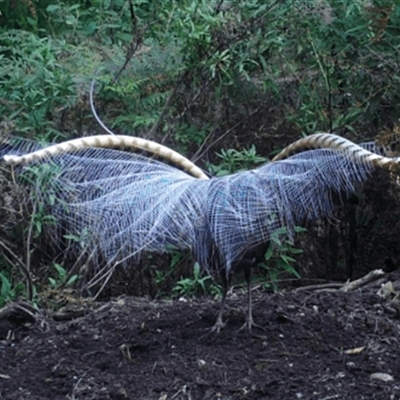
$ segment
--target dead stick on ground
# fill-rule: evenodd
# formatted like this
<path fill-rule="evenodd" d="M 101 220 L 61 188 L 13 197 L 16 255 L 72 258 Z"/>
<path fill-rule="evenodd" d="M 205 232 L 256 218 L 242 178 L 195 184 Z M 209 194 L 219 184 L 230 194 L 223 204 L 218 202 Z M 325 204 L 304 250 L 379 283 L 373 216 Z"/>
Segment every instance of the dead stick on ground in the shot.
<path fill-rule="evenodd" d="M 373 270 L 363 277 L 359 279 L 350 282 L 342 283 L 330 283 L 314 285 L 310 285 L 301 287 L 294 290 L 296 292 L 300 291 L 313 290 L 334 290 L 334 289 L 343 291 L 347 291 L 354 290 L 367 284 L 381 277 L 386 274 L 380 269 L 376 270 Z"/>
<path fill-rule="evenodd" d="M 339 290 L 343 285 L 343 283 L 327 283 L 323 284 L 319 284 L 303 286 L 295 289 L 292 291 L 297 292 L 311 290 L 319 290 L 334 289 Z"/>
<path fill-rule="evenodd" d="M 343 291 L 348 291 L 357 289 L 385 275 L 385 273 L 382 269 L 378 269 L 370 272 L 366 275 L 363 277 L 353 281 L 351 282 L 347 282 L 345 285 L 344 283 L 343 287 L 339 289 Z"/>

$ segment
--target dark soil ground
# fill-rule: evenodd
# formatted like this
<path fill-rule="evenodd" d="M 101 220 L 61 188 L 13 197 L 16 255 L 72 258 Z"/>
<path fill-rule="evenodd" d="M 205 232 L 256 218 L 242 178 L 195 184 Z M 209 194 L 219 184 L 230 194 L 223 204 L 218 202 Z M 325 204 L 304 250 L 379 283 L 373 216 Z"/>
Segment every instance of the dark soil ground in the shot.
<path fill-rule="evenodd" d="M 287 291 L 276 295 L 254 290 L 254 319 L 262 329 L 254 329 L 251 334 L 238 330 L 243 323 L 246 304 L 246 295 L 237 290 L 230 296 L 226 312 L 227 326 L 219 335 L 209 334 L 219 306 L 217 300 L 150 301 L 142 298 L 121 297 L 105 303 L 81 304 L 81 309 L 51 316 L 43 311 L 36 313 L 20 304 L 12 304 L 0 313 L 0 398 L 25 400 L 46 399 L 163 399 L 369 399 L 400 399 L 400 306 L 393 290 L 384 298 L 377 294 L 382 282 L 392 281 L 395 288 L 399 286 L 400 274 L 395 272 L 354 291 L 323 290 Z"/>

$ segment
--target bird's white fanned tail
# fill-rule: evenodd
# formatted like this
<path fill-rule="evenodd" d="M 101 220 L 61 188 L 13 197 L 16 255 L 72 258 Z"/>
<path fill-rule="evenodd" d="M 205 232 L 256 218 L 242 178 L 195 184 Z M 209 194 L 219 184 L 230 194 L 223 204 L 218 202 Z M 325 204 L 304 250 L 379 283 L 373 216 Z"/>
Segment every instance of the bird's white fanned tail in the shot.
<path fill-rule="evenodd" d="M 81 238 L 81 242 L 107 264 L 128 263 L 132 258 L 139 257 L 145 252 L 166 252 L 172 249 L 190 250 L 202 266 L 214 273 L 223 268 L 228 273 L 248 250 L 268 240 L 277 228 L 285 226 L 289 235 L 296 225 L 306 220 L 330 215 L 333 207 L 332 193 L 348 194 L 354 191 L 357 185 L 365 180 L 376 165 L 373 157 L 358 159 L 351 152 L 323 149 L 304 151 L 282 160 L 269 163 L 257 169 L 220 178 L 200 179 L 174 167 L 136 154 L 105 148 L 85 148 L 71 148 L 66 152 L 50 152 L 43 149 L 40 157 L 31 157 L 31 162 L 17 167 L 17 175 L 34 174 L 40 183 L 36 185 L 38 200 L 47 205 L 65 233 Z M 20 156 L 24 151 L 22 143 L 15 152 Z"/>

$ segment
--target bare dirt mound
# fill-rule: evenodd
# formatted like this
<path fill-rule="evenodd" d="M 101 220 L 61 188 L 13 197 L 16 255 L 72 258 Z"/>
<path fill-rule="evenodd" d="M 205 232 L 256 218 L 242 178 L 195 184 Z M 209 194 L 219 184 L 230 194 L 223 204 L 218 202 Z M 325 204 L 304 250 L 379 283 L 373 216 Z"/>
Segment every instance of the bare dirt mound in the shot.
<path fill-rule="evenodd" d="M 0 315 L 0 399 L 119 399 L 369 399 L 396 399 L 400 397 L 400 360 L 398 356 L 400 333 L 400 313 L 395 292 L 385 299 L 377 295 L 380 281 L 353 292 L 327 291 L 303 291 L 275 294 L 255 293 L 254 310 L 255 321 L 264 329 L 255 329 L 251 335 L 239 330 L 242 324 L 246 301 L 244 295 L 236 294 L 230 299 L 226 314 L 229 320 L 225 329 L 218 335 L 208 334 L 218 308 L 218 301 L 164 301 L 156 302 L 134 298 L 121 298 L 86 309 L 85 315 L 65 321 L 57 321 L 48 315 L 18 310 Z M 385 278 L 394 281 L 399 278 L 398 274 Z"/>

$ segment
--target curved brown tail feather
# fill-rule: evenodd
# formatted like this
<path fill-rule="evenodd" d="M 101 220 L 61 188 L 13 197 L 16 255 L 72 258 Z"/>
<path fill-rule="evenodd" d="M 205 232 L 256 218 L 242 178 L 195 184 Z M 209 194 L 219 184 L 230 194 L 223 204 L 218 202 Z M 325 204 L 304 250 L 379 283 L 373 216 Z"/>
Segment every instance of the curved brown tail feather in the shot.
<path fill-rule="evenodd" d="M 4 155 L 4 160 L 8 163 L 14 165 L 25 164 L 37 160 L 63 153 L 68 153 L 82 149 L 95 147 L 100 148 L 140 149 L 147 151 L 163 158 L 171 162 L 180 167 L 192 176 L 202 179 L 208 179 L 208 176 L 198 167 L 192 162 L 177 152 L 155 142 L 140 138 L 121 135 L 96 135 L 72 140 L 51 146 L 22 156 L 8 155 Z"/>
<path fill-rule="evenodd" d="M 324 133 L 307 136 L 293 143 L 280 152 L 272 161 L 277 161 L 285 159 L 295 154 L 309 150 L 316 149 L 330 149 L 342 152 L 352 159 L 361 163 L 367 163 L 379 168 L 388 170 L 395 173 L 400 173 L 400 159 L 381 156 L 365 149 L 349 140 L 333 134 Z"/>

